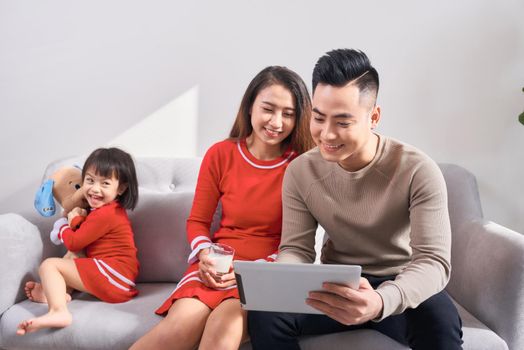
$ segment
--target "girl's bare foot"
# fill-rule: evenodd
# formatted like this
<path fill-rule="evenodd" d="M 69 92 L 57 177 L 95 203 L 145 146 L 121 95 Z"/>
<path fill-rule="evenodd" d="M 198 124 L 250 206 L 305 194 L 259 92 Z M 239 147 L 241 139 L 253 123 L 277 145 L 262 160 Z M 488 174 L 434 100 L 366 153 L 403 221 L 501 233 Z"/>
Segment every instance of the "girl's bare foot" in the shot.
<path fill-rule="evenodd" d="M 44 315 L 39 317 L 23 321 L 18 326 L 16 333 L 18 335 L 24 335 L 28 333 L 37 331 L 44 328 L 63 328 L 69 326 L 72 322 L 72 314 L 66 309 L 62 309 L 64 310 L 50 311 Z"/>
<path fill-rule="evenodd" d="M 29 300 L 40 303 L 47 303 L 47 299 L 46 298 L 41 284 L 33 281 L 28 281 L 25 285 L 25 293 Z"/>
<path fill-rule="evenodd" d="M 40 303 L 47 303 L 47 300 L 43 290 L 43 288 L 41 284 L 37 282 L 32 281 L 28 281 L 25 286 L 25 293 L 29 300 Z M 66 302 L 72 301 L 71 300 L 71 296 L 70 294 L 66 294 Z"/>

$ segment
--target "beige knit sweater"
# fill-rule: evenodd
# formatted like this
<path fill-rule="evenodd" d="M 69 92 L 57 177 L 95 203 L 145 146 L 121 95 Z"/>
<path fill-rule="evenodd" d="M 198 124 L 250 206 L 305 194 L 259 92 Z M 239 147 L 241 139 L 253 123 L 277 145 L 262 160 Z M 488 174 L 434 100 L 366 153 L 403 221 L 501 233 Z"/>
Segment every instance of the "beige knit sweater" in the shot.
<path fill-rule="evenodd" d="M 313 262 L 315 258 L 315 234 L 318 222 L 325 230 L 328 238 L 322 249 L 321 262 L 327 264 L 354 264 L 362 266 L 363 273 L 379 276 L 397 275 L 394 281 L 385 282 L 377 288 L 384 305 L 380 320 L 390 315 L 402 313 L 406 308 L 414 308 L 426 299 L 442 290 L 449 279 L 451 234 L 448 214 L 446 186 L 440 169 L 429 157 L 414 147 L 379 134 L 380 140 L 376 155 L 370 164 L 355 172 L 347 172 L 336 163 L 324 160 L 316 148 L 300 156 L 289 165 L 284 178 L 283 189 L 283 229 L 278 258 L 279 262 Z"/>

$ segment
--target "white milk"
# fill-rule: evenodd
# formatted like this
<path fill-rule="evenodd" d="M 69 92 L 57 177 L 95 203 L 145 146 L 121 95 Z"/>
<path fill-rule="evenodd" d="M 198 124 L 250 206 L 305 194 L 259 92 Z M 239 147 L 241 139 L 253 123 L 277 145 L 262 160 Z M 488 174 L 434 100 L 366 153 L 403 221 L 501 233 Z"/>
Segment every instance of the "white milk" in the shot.
<path fill-rule="evenodd" d="M 232 263 L 233 257 L 233 255 L 227 255 L 216 253 L 212 251 L 211 251 L 208 256 L 209 258 L 213 259 L 215 263 L 214 268 L 215 269 L 217 273 L 228 273 Z"/>

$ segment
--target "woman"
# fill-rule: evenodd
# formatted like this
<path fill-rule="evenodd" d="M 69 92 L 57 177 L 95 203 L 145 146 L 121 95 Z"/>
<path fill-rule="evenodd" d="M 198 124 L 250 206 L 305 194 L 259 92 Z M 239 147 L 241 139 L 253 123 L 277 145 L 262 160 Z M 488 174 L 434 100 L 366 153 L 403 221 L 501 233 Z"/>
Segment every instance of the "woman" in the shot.
<path fill-rule="evenodd" d="M 135 343 L 131 349 L 194 349 L 198 344 L 200 349 L 237 349 L 241 343 L 247 339 L 246 312 L 241 309 L 233 271 L 221 276 L 214 271 L 214 260 L 208 257 L 210 243 L 222 243 L 235 248 L 235 260 L 273 260 L 280 241 L 282 216 L 281 189 L 284 172 L 290 161 L 313 146 L 308 128 L 311 111 L 311 103 L 306 86 L 298 75 L 285 67 L 272 66 L 264 69 L 251 81 L 245 93 L 229 138 L 214 145 L 207 151 L 201 166 L 192 209 L 187 222 L 187 232 L 192 251 L 188 260 L 190 266 L 174 291 L 156 312 L 161 315 L 167 315 L 161 322 Z M 211 238 L 210 226 L 219 201 L 222 206 L 222 215 L 219 228 Z"/>

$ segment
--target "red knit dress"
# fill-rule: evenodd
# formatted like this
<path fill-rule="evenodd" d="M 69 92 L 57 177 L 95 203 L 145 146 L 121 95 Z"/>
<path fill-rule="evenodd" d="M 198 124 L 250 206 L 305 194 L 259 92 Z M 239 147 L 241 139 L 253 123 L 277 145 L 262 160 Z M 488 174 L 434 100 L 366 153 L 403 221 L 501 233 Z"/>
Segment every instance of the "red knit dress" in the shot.
<path fill-rule="evenodd" d="M 175 300 L 187 297 L 197 298 L 213 310 L 225 299 L 239 297 L 236 285 L 221 289 L 208 288 L 202 282 L 198 273 L 198 251 L 208 247 L 213 242 L 227 244 L 235 249 L 234 260 L 256 260 L 261 259 L 274 260 L 280 241 L 282 221 L 282 209 L 281 194 L 282 182 L 285 170 L 290 161 L 296 157 L 296 153 L 288 150 L 279 158 L 269 161 L 260 161 L 250 154 L 244 141 L 225 140 L 214 145 L 208 150 L 202 162 L 191 212 L 187 222 L 187 235 L 192 251 L 187 261 L 191 264 L 173 292 L 168 298 L 155 312 L 160 315 L 166 314 Z M 210 233 L 210 226 L 219 201 L 222 206 L 222 215 L 219 228 L 212 237 Z"/>
<path fill-rule="evenodd" d="M 128 301 L 138 293 L 134 283 L 138 274 L 139 266 L 131 225 L 126 212 L 117 201 L 113 201 L 100 208 L 92 210 L 78 229 L 74 231 L 66 224 L 61 227 L 58 236 L 69 251 L 78 251 L 85 249 L 86 258 L 74 258 L 75 263 L 83 284 L 89 293 L 106 302 L 117 303 Z M 71 224 L 75 227 L 75 219 Z"/>

